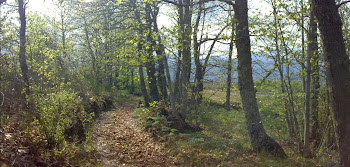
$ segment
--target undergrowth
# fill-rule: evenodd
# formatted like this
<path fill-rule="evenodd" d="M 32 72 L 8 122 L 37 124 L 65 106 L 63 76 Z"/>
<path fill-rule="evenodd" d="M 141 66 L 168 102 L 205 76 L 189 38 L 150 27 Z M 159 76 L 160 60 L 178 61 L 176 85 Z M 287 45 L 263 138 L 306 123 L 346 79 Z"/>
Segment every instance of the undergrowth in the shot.
<path fill-rule="evenodd" d="M 32 166 L 95 166 L 97 163 L 96 152 L 92 146 L 91 135 L 94 118 L 109 107 L 112 103 L 113 99 L 109 96 L 105 95 L 94 95 L 90 93 L 80 96 L 72 90 L 64 90 L 48 94 L 37 94 L 30 97 L 32 107 L 29 111 L 22 110 L 12 115 L 7 124 L 0 128 L 1 133 L 0 138 L 0 144 L 2 149 L 0 153 L 0 161 L 17 166 L 27 165 Z"/>
<path fill-rule="evenodd" d="M 282 146 L 290 158 L 284 160 L 274 157 L 267 153 L 257 153 L 250 149 L 249 137 L 245 125 L 244 111 L 232 110 L 228 111 L 220 107 L 205 105 L 210 103 L 205 102 L 199 106 L 197 111 L 193 111 L 188 115 L 187 122 L 194 124 L 198 123 L 203 129 L 201 132 L 187 133 L 179 133 L 174 129 L 167 127 L 166 118 L 160 114 L 163 110 L 168 110 L 164 104 L 160 103 L 153 103 L 149 109 L 143 108 L 135 109 L 134 116 L 141 121 L 141 125 L 157 139 L 165 143 L 171 154 L 175 156 L 182 162 L 183 166 L 264 166 L 268 167 L 273 166 L 322 166 L 326 163 L 335 159 L 334 153 L 323 153 L 311 159 L 305 158 L 295 151 L 295 145 L 291 145 L 289 141 L 282 134 L 286 134 L 286 128 L 280 125 L 284 121 L 272 113 L 264 112 L 264 110 L 269 111 L 270 106 L 262 107 L 261 111 L 264 119 L 270 123 L 265 127 L 270 135 L 276 139 Z M 205 101 L 210 99 L 203 99 Z"/>

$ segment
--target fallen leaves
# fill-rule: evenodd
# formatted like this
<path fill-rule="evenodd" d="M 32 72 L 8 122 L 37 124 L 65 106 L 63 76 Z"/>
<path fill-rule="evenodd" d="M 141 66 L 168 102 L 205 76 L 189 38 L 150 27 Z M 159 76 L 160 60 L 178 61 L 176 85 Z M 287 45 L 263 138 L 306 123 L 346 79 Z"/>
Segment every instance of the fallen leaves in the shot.
<path fill-rule="evenodd" d="M 112 111 L 104 113 L 101 116 L 97 121 L 94 127 L 94 132 L 93 137 L 96 142 L 95 143 L 96 150 L 99 152 L 100 160 L 103 166 L 176 166 L 176 159 L 168 154 L 164 147 L 164 144 L 158 142 L 153 139 L 150 134 L 141 129 L 131 115 L 133 106 L 126 106 L 125 108 L 118 110 L 116 109 Z"/>

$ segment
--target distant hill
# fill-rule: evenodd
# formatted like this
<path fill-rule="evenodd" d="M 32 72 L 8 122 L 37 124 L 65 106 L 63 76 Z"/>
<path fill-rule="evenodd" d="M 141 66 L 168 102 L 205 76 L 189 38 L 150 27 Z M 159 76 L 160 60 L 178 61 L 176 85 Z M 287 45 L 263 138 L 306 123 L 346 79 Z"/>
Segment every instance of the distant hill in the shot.
<path fill-rule="evenodd" d="M 228 58 L 224 56 L 212 56 L 209 61 L 209 66 L 208 66 L 204 80 L 207 81 L 215 81 L 226 80 L 227 66 Z M 253 76 L 254 80 L 258 80 L 266 76 L 271 69 L 273 68 L 274 64 L 273 60 L 262 56 L 258 56 L 254 55 L 256 56 L 252 56 L 253 70 Z M 298 80 L 301 78 L 296 75 L 300 70 L 301 66 L 295 62 L 292 62 L 292 66 L 290 66 L 290 73 L 293 80 Z M 175 59 L 168 59 L 169 63 L 172 81 L 175 77 L 176 67 L 176 63 Z M 237 66 L 237 59 L 233 59 L 233 73 L 232 75 L 234 83 L 238 81 Z M 275 71 L 269 75 L 268 79 L 279 79 L 279 74 L 278 69 L 275 69 Z M 194 80 L 195 70 L 194 60 L 192 60 L 192 69 L 191 80 Z M 286 69 L 283 70 L 286 76 Z"/>

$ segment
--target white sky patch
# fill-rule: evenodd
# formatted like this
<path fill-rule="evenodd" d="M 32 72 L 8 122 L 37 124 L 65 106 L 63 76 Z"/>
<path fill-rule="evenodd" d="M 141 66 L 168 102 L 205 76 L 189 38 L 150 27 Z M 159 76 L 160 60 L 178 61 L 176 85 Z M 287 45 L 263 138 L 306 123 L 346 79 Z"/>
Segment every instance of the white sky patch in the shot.
<path fill-rule="evenodd" d="M 58 16 L 58 13 L 56 5 L 53 2 L 53 0 L 29 0 L 28 7 L 27 11 L 36 12 L 52 17 L 54 17 Z"/>
<path fill-rule="evenodd" d="M 169 28 L 175 25 L 173 23 L 172 20 L 174 19 L 169 16 L 171 14 L 168 12 L 173 12 L 173 8 L 170 6 L 166 4 L 165 4 L 161 6 L 160 5 L 160 9 L 159 14 L 157 19 L 158 21 L 158 25 L 159 29 L 163 27 L 163 26 L 167 28 Z"/>

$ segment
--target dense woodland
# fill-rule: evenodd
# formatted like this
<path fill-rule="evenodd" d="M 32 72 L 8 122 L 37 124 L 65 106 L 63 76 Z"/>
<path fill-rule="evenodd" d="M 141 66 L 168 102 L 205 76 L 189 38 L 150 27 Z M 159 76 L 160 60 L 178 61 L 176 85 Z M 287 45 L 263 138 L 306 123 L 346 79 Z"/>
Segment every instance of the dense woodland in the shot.
<path fill-rule="evenodd" d="M 53 5 L 50 14 L 31 11 L 30 2 L 43 0 L 0 0 L 0 161 L 2 166 L 104 166 L 98 152 L 94 146 L 97 120 L 107 119 L 104 114 L 114 110 L 118 113 L 127 113 L 123 107 L 132 110 L 132 120 L 137 122 L 137 127 L 153 137 L 147 139 L 161 143 L 169 153 L 161 155 L 163 163 L 172 158 L 176 159 L 172 166 L 337 166 L 350 167 L 350 59 L 350 2 L 345 0 L 223 0 L 48 0 Z M 113 165 L 168 166 L 163 164 L 144 164 L 132 158 Z M 121 123 L 130 117 L 116 115 Z"/>

